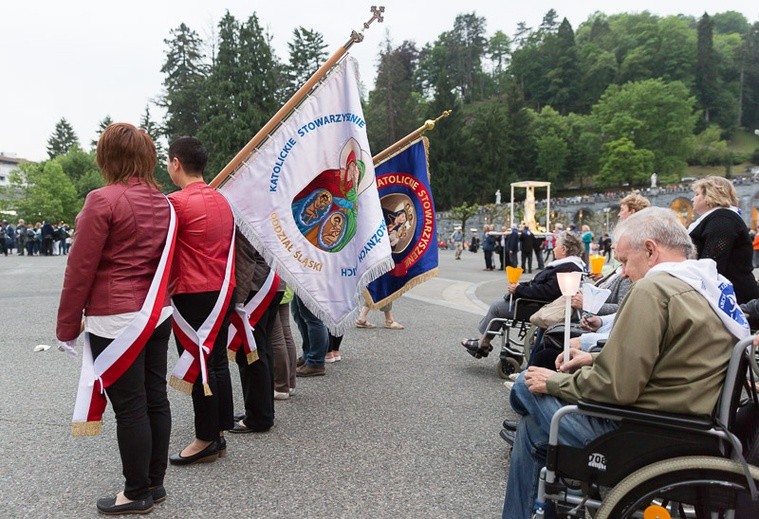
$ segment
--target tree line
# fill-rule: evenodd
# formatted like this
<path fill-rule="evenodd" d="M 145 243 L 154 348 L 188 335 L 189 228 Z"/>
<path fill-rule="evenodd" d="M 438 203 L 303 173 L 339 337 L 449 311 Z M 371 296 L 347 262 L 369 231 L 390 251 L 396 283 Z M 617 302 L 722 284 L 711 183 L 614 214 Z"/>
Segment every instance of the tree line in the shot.
<path fill-rule="evenodd" d="M 373 87 L 362 95 L 371 149 L 375 154 L 449 108 L 453 115 L 440 121 L 431 135 L 430 157 L 433 188 L 438 209 L 490 202 L 494 192 L 520 180 L 548 180 L 562 187 L 642 186 L 655 171 L 661 183 L 678 179 L 686 164 L 730 166 L 749 160 L 759 164 L 759 150 L 744 155 L 728 152 L 727 141 L 742 129 L 759 128 L 759 22 L 750 23 L 742 14 L 732 11 L 700 16 L 657 16 L 647 12 L 607 15 L 597 11 L 575 29 L 552 8 L 536 28 L 520 21 L 511 34 L 499 29 L 489 35 L 486 19 L 473 12 L 456 15 L 451 28 L 423 45 L 413 41 L 393 42 L 389 34 L 379 46 L 377 72 Z M 162 89 L 155 102 L 166 114 L 160 121 L 153 120 L 148 105 L 140 123 L 159 145 L 157 176 L 167 190 L 172 188 L 164 167 L 164 143 L 182 135 L 197 135 L 212 152 L 207 174 L 213 178 L 328 56 L 321 33 L 301 26 L 293 31 L 285 62 L 274 53 L 271 37 L 255 14 L 241 21 L 227 12 L 218 23 L 215 35 L 206 41 L 184 22 L 170 32 L 165 42 Z M 16 186 L 28 186 L 24 199 L 43 176 L 55 176 L 57 188 L 80 201 L 70 207 L 75 214 L 87 192 L 101 182 L 91 152 L 84 151 L 68 122 L 61 118 L 48 142 L 49 162 L 23 166 Z M 55 197 L 39 195 L 28 207 L 49 203 Z M 17 195 L 15 204 L 22 213 L 24 205 Z M 112 121 L 106 115 L 98 132 Z"/>

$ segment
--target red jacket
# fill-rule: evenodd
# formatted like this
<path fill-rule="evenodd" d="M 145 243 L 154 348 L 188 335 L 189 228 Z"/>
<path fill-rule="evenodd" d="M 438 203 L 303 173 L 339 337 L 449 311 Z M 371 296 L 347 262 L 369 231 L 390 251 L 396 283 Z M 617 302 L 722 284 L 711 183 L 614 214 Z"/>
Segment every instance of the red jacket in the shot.
<path fill-rule="evenodd" d="M 202 182 L 193 182 L 180 191 L 169 194 L 169 198 L 176 211 L 178 231 L 169 287 L 170 294 L 197 293 L 219 291 L 223 281 L 234 226 L 234 218 L 228 202 L 219 192 Z M 235 287 L 234 262 L 231 273 L 230 288 Z"/>
<path fill-rule="evenodd" d="M 157 190 L 133 178 L 126 184 L 114 184 L 90 192 L 81 211 L 76 219 L 76 236 L 68 258 L 57 321 L 57 336 L 60 341 L 72 340 L 79 335 L 83 313 L 87 315 L 111 315 L 139 311 L 143 304 L 164 248 L 170 217 L 169 201 Z M 169 305 L 168 296 L 163 305 Z"/>

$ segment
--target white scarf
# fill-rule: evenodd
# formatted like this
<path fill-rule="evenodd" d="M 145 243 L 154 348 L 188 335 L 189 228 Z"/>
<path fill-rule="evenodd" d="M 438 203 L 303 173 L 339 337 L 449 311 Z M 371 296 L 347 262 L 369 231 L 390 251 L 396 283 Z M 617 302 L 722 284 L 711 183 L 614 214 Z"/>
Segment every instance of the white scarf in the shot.
<path fill-rule="evenodd" d="M 709 215 L 715 211 L 721 209 L 726 209 L 731 210 L 740 215 L 740 209 L 734 206 L 726 207 L 717 207 L 713 208 L 706 212 L 702 215 L 696 220 L 689 225 L 687 230 L 689 234 L 698 227 L 705 217 Z"/>
<path fill-rule="evenodd" d="M 546 268 L 554 268 L 567 263 L 572 263 L 578 266 L 580 270 L 585 271 L 585 264 L 582 259 L 576 256 L 568 256 L 561 259 L 557 259 L 550 262 L 546 264 Z"/>
<path fill-rule="evenodd" d="M 701 294 L 718 315 L 726 329 L 738 339 L 742 339 L 750 336 L 750 330 L 748 322 L 737 302 L 732 283 L 717 272 L 716 263 L 710 259 L 703 259 L 699 260 L 688 260 L 680 262 L 667 262 L 656 265 L 646 273 L 646 278 L 657 272 L 665 272 L 687 283 Z"/>

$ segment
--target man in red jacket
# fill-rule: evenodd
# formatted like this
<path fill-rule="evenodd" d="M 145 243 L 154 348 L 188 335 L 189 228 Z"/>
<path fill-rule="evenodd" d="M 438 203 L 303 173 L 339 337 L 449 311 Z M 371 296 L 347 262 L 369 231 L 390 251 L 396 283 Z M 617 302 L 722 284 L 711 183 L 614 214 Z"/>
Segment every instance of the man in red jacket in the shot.
<path fill-rule="evenodd" d="M 199 140 L 192 137 L 180 137 L 172 143 L 169 149 L 168 171 L 172 180 L 181 190 L 168 195 L 177 215 L 178 235 L 169 288 L 174 309 L 174 321 L 173 326 L 180 358 L 170 380 L 172 386 L 192 395 L 195 418 L 195 439 L 179 453 L 170 457 L 170 463 L 177 465 L 214 461 L 227 452 L 223 432 L 233 427 L 233 399 L 226 350 L 231 296 L 235 285 L 234 266 L 234 218 L 228 202 L 222 195 L 204 182 L 203 173 L 209 154 Z"/>

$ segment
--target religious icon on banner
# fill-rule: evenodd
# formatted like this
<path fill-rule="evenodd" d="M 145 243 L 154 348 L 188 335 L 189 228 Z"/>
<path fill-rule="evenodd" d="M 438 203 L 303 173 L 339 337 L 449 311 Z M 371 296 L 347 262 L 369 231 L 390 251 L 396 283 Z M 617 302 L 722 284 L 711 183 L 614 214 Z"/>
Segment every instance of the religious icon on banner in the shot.
<path fill-rule="evenodd" d="M 412 201 L 407 195 L 399 193 L 396 193 L 384 196 L 380 200 L 384 215 L 391 247 L 393 253 L 399 253 L 405 250 L 411 242 L 415 225 L 414 206 Z"/>
<path fill-rule="evenodd" d="M 326 252 L 339 252 L 355 236 L 358 211 L 358 187 L 364 175 L 365 169 L 364 155 L 358 142 L 351 137 L 342 147 L 337 168 L 324 171 L 317 176 L 293 198 L 292 213 L 298 229 L 311 244 Z"/>

